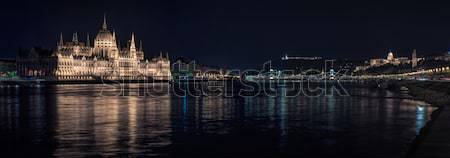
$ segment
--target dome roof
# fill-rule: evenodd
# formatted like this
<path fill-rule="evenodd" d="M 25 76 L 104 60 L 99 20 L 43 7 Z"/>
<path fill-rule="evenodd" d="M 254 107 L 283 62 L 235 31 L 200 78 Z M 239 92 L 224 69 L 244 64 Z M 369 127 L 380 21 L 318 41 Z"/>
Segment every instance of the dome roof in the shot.
<path fill-rule="evenodd" d="M 101 41 L 111 41 L 113 40 L 113 36 L 111 32 L 109 30 L 105 30 L 103 29 L 101 30 L 100 30 L 96 37 L 96 40 Z"/>
<path fill-rule="evenodd" d="M 389 52 L 387 58 L 387 60 L 393 60 L 394 59 L 394 55 L 393 52 Z"/>

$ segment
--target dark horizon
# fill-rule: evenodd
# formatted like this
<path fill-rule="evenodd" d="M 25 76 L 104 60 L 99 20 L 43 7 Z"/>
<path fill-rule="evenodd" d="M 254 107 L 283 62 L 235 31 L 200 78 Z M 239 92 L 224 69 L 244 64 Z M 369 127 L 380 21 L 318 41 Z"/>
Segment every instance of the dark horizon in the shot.
<path fill-rule="evenodd" d="M 103 15 L 106 14 L 109 28 L 116 31 L 122 47 L 124 47 L 132 32 L 136 33 L 136 40 L 141 40 L 147 57 L 158 55 L 160 51 L 168 52 L 173 57 L 184 57 L 193 59 L 203 64 L 232 68 L 250 68 L 257 67 L 267 60 L 278 59 L 286 52 L 295 52 L 291 55 L 319 56 L 355 59 L 384 58 L 389 50 L 393 50 L 398 56 L 409 56 L 413 49 L 417 49 L 419 55 L 448 51 L 450 44 L 450 11 L 450 5 L 445 3 L 430 3 L 411 1 L 385 1 L 369 2 L 347 1 L 338 2 L 250 1 L 243 2 L 235 1 L 218 2 L 204 1 L 189 2 L 173 0 L 171 1 L 129 1 L 125 2 L 99 1 L 56 2 L 48 1 L 40 1 L 10 2 L 2 7 L 2 19 L 6 22 L 0 27 L 4 31 L 1 38 L 0 57 L 14 57 L 19 48 L 29 48 L 36 46 L 53 49 L 58 41 L 59 34 L 63 33 L 65 41 L 70 40 L 73 32 L 78 32 L 80 41 L 85 41 L 87 33 L 93 39 L 101 26 Z"/>

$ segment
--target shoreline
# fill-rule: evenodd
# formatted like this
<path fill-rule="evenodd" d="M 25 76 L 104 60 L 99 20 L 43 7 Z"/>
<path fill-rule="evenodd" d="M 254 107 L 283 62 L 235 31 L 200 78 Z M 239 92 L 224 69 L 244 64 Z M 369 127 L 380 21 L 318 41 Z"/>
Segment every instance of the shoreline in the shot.
<path fill-rule="evenodd" d="M 399 92 L 402 87 L 406 87 L 408 89 L 408 93 L 414 100 L 418 100 L 423 101 L 429 104 L 433 107 L 437 107 L 437 109 L 432 112 L 430 116 L 430 119 L 420 131 L 418 135 L 414 138 L 407 148 L 403 155 L 404 158 L 418 157 L 417 156 L 419 150 L 431 150 L 429 149 L 424 149 L 425 143 L 432 133 L 429 132 L 433 130 L 434 125 L 436 125 L 436 121 L 446 112 L 448 113 L 450 111 L 444 111 L 447 109 L 446 106 L 450 105 L 450 95 L 443 91 L 442 89 L 446 90 L 450 85 L 444 85 L 445 83 L 418 82 L 417 82 L 406 81 L 400 82 L 388 83 L 389 87 L 395 91 Z M 430 154 L 437 154 L 431 151 L 427 151 L 428 155 L 419 155 L 426 157 L 434 157 Z M 437 90 L 441 89 L 441 91 Z"/>

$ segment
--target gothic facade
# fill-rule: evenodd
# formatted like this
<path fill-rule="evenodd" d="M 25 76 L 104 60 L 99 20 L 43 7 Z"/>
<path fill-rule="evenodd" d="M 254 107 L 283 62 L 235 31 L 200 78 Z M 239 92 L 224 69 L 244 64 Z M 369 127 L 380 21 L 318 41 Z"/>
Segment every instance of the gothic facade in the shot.
<path fill-rule="evenodd" d="M 122 80 L 140 80 L 144 79 L 167 80 L 171 80 L 170 62 L 168 55 L 164 56 L 160 53 L 159 57 L 145 60 L 142 48 L 142 44 L 137 48 L 134 34 L 131 34 L 131 38 L 128 42 L 126 47 L 121 48 L 120 43 L 117 39 L 115 31 L 110 31 L 107 26 L 106 19 L 104 18 L 102 27 L 94 39 L 92 47 L 88 34 L 86 42 L 80 42 L 76 33 L 73 34 L 72 41 L 66 43 L 63 39 L 62 34 L 56 48 L 52 51 L 34 48 L 26 53 L 19 53 L 17 60 L 17 71 L 19 76 L 45 79 L 52 80 L 92 80 L 99 79 Z"/>

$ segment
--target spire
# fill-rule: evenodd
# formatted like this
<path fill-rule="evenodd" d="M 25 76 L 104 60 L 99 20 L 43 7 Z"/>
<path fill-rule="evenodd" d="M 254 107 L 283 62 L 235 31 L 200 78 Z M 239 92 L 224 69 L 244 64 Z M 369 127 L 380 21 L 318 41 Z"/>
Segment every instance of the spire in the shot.
<path fill-rule="evenodd" d="M 134 33 L 132 33 L 130 45 L 130 53 L 132 51 L 136 51 L 135 42 L 135 40 Z"/>
<path fill-rule="evenodd" d="M 76 31 L 73 35 L 72 40 L 72 42 L 78 42 L 78 37 Z"/>
<path fill-rule="evenodd" d="M 90 38 L 88 33 L 87 35 L 86 46 L 89 47 L 90 45 Z"/>
<path fill-rule="evenodd" d="M 143 51 L 142 42 L 142 40 L 140 40 L 140 42 L 139 51 Z"/>
<path fill-rule="evenodd" d="M 169 59 L 169 56 L 167 51 L 166 54 L 166 59 Z"/>
<path fill-rule="evenodd" d="M 103 23 L 102 28 L 103 30 L 107 30 L 106 16 L 106 14 L 104 14 Z"/>
<path fill-rule="evenodd" d="M 116 33 L 114 29 L 112 35 L 113 45 L 116 46 L 117 46 L 116 35 Z"/>
<path fill-rule="evenodd" d="M 162 51 L 160 51 L 160 56 L 158 57 L 162 58 Z"/>
<path fill-rule="evenodd" d="M 60 39 L 58 45 L 61 45 L 59 46 L 63 45 L 63 35 L 64 34 L 60 33 Z"/>
<path fill-rule="evenodd" d="M 115 42 L 116 39 L 116 33 L 114 29 L 113 32 L 112 37 Z"/>

